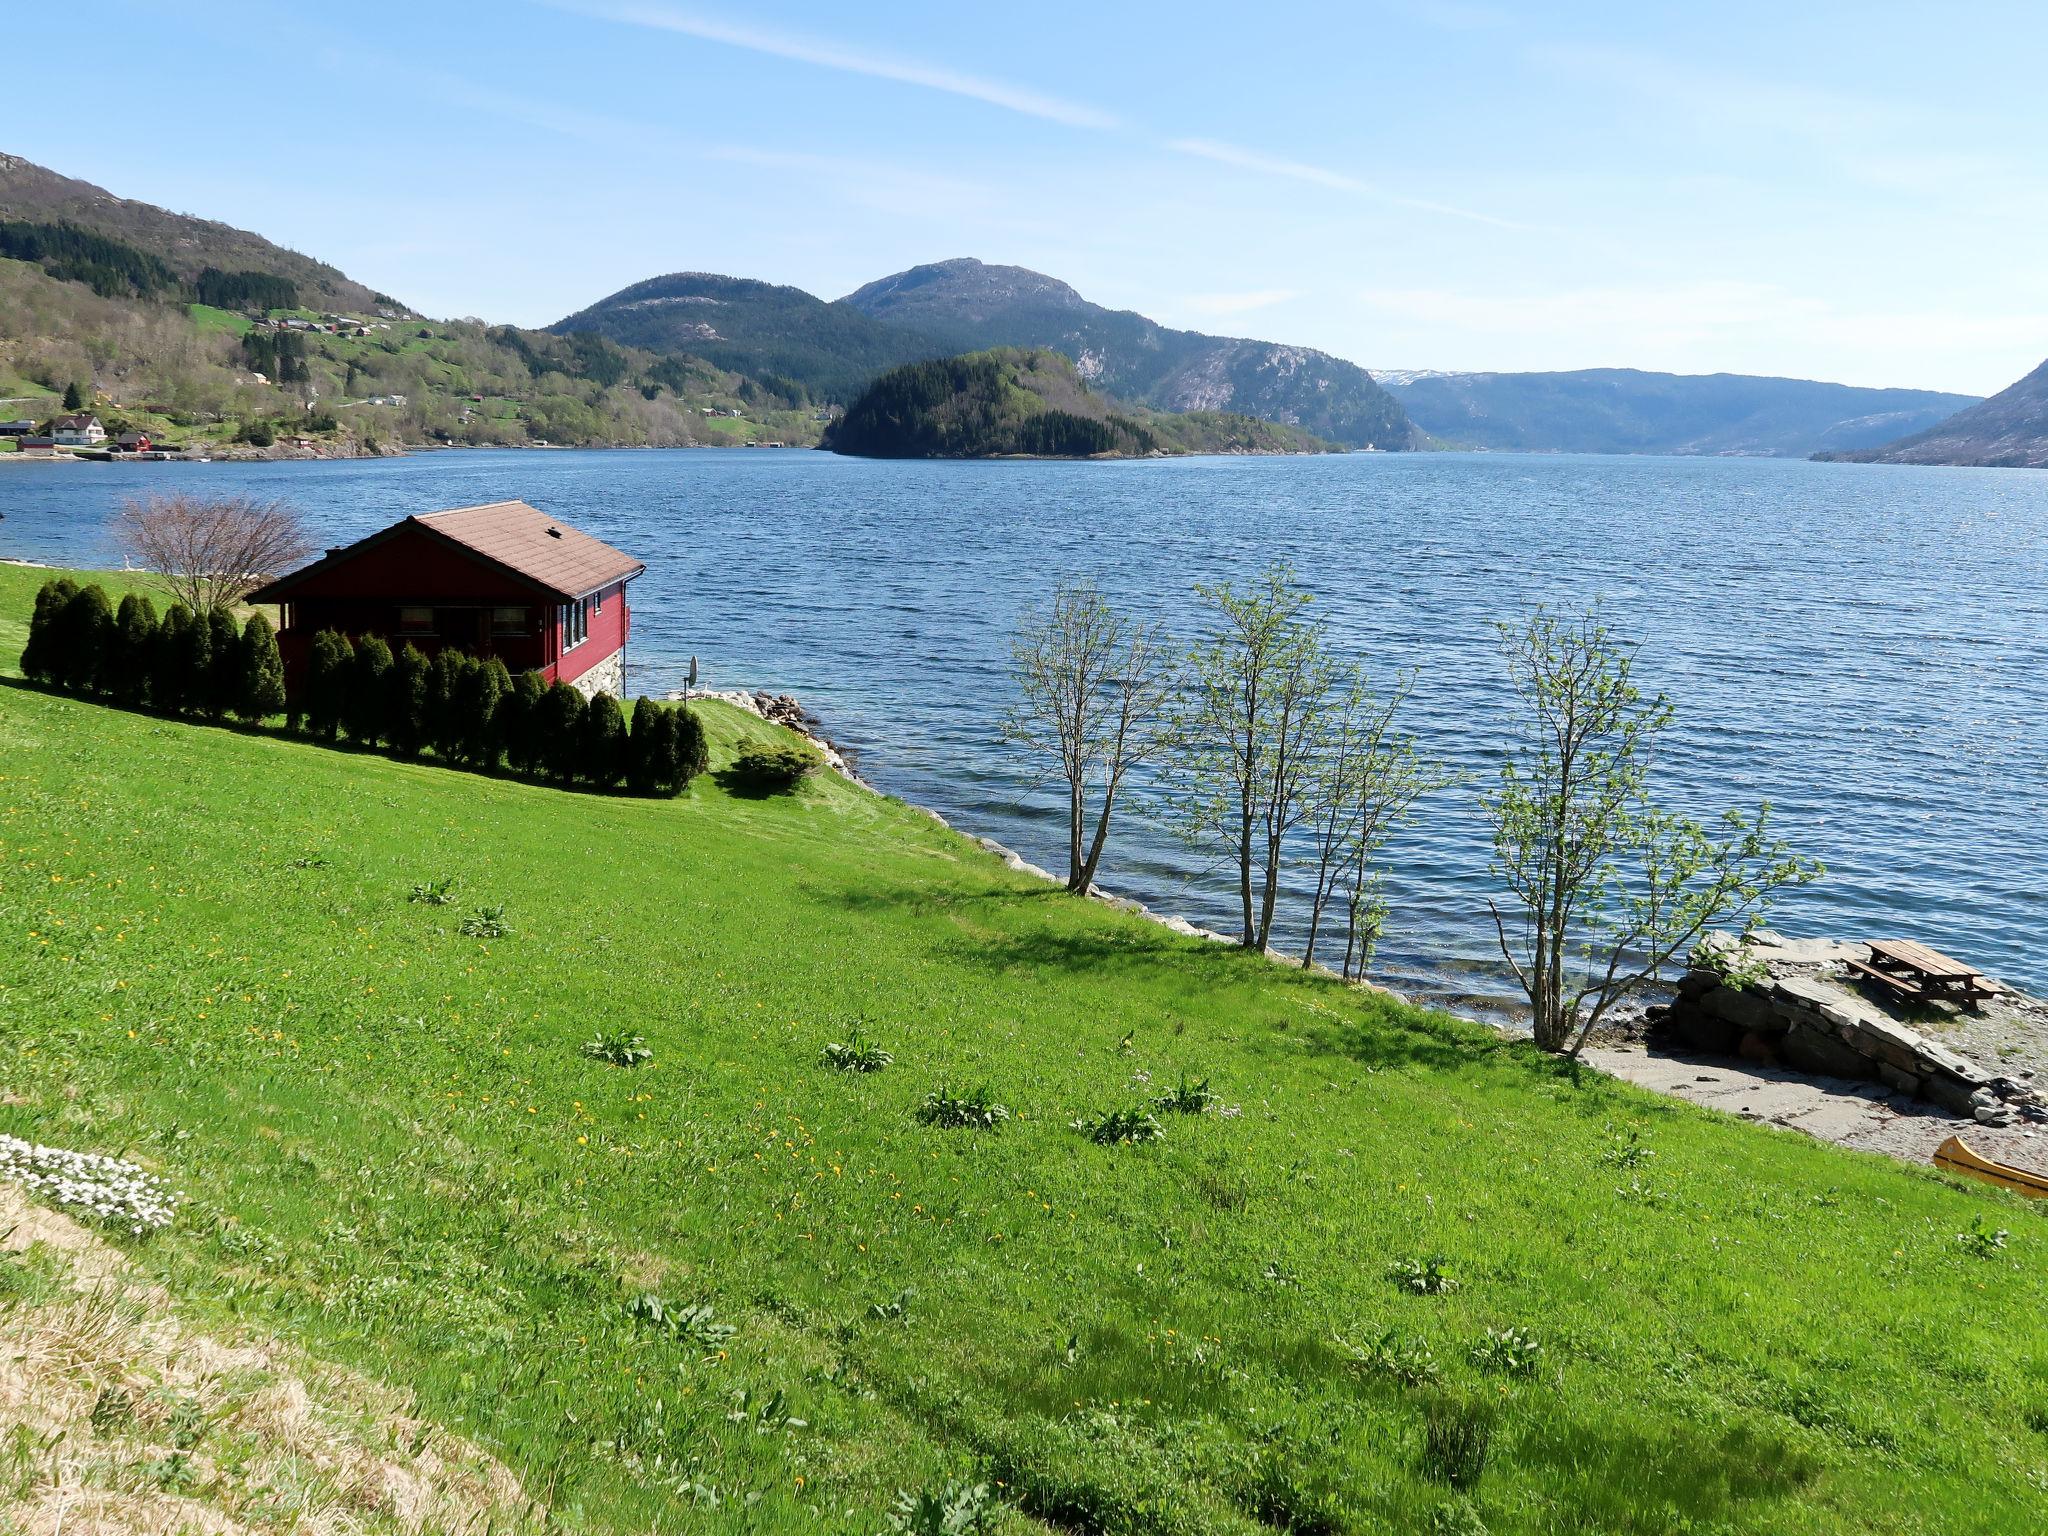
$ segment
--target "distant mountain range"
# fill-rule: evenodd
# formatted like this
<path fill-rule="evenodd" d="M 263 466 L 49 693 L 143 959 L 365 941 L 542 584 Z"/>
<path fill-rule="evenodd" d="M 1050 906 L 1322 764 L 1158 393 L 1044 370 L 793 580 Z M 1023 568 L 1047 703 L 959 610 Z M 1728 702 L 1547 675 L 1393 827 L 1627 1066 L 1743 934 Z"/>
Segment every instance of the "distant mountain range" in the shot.
<path fill-rule="evenodd" d="M 1174 413 L 1124 405 L 1092 387 L 1066 355 L 1046 348 L 995 348 L 905 364 L 887 371 L 864 388 L 826 432 L 824 446 L 849 455 L 892 458 L 985 458 L 998 457 L 1099 458 L 1190 454 L 1262 454 L 1330 451 L 1333 446 L 1295 427 L 1241 415 L 1202 410 Z"/>
<path fill-rule="evenodd" d="M 1867 448 L 1916 432 L 1975 402 L 1976 397 L 1928 391 L 1866 388 L 1790 379 L 1725 374 L 1688 376 L 1618 368 L 1549 373 L 1463 373 L 1381 370 L 1374 375 L 1400 401 L 1417 427 L 1445 446 L 1510 451 L 1704 455 L 1808 456 L 1822 451 Z"/>
<path fill-rule="evenodd" d="M 1870 450 L 1825 453 L 1824 457 L 1878 463 L 2048 468 L 2048 361 L 2002 392 L 1967 407 L 1930 427 Z"/>
<path fill-rule="evenodd" d="M 1993 398 L 1732 375 L 1693 377 L 1615 369 L 1554 373 L 1372 372 L 1317 349 L 1179 330 L 1089 302 L 1063 281 L 1025 269 L 960 259 L 918 266 L 865 285 L 837 302 L 753 279 L 685 272 L 640 282 L 541 331 L 426 319 L 326 263 L 224 223 L 168 211 L 0 153 L 0 414 L 46 418 L 74 384 L 114 423 L 222 452 L 263 451 L 273 439 L 310 438 L 313 452 L 376 452 L 415 442 L 693 443 L 814 442 L 827 413 L 895 366 L 999 347 L 1050 349 L 1072 359 L 1076 377 L 1135 420 L 1149 412 L 1214 413 L 1176 436 L 1259 452 L 1297 439 L 1246 432 L 1245 417 L 1352 447 L 1849 457 L 1884 462 L 2048 466 L 2048 364 Z"/>
<path fill-rule="evenodd" d="M 828 302 L 793 288 L 706 274 L 678 273 L 641 282 L 555 324 L 559 332 L 593 331 L 628 346 L 689 352 L 776 386 L 801 385 L 816 398 L 843 402 L 884 367 L 995 347 L 1049 348 L 1070 357 L 1084 380 L 1114 397 L 1169 411 L 1207 410 L 1261 417 L 1352 447 L 1406 448 L 1416 441 L 1403 410 L 1361 367 L 1313 349 L 1172 330 L 1139 315 L 1091 304 L 1063 282 L 1024 269 L 960 259 L 910 269 L 867 285 L 840 301 Z"/>

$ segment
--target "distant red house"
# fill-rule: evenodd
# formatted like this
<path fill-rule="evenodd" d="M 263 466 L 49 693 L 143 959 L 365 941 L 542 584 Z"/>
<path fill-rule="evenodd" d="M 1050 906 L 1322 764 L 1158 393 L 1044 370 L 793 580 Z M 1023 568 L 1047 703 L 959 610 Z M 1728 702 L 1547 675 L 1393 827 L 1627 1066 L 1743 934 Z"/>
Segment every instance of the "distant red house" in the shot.
<path fill-rule="evenodd" d="M 626 584 L 645 571 L 644 563 L 517 500 L 408 517 L 254 591 L 248 601 L 281 605 L 279 639 L 289 692 L 297 693 L 312 637 L 322 629 L 383 636 L 395 650 L 408 642 L 431 654 L 444 647 L 503 660 L 511 671 L 538 670 L 546 680 L 569 682 L 586 694 L 622 694 L 629 623 Z"/>

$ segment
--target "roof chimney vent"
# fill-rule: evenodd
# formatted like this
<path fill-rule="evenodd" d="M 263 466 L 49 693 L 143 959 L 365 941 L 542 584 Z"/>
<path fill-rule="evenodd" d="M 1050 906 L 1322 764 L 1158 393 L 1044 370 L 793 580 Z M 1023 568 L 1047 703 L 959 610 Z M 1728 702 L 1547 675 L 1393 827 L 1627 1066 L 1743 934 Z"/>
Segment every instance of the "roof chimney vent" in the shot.
<path fill-rule="evenodd" d="M 326 555 L 330 557 L 337 555 L 343 552 L 344 547 L 340 546 L 331 547 L 326 550 Z"/>
<path fill-rule="evenodd" d="M 547 536 L 554 538 L 559 539 L 563 536 L 559 527 L 551 526 L 547 529 Z"/>

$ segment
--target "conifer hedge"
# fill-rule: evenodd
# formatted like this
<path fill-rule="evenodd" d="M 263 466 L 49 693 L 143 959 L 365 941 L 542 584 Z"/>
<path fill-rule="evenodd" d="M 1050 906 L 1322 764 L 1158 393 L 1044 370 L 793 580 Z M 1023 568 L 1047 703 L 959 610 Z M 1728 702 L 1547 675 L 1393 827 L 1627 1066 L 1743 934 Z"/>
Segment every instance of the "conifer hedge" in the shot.
<path fill-rule="evenodd" d="M 341 739 L 411 758 L 430 749 L 443 762 L 607 790 L 623 785 L 638 795 L 674 796 L 709 765 L 705 734 L 696 713 L 640 697 L 628 717 L 619 701 L 604 693 L 589 701 L 567 683 L 544 684 L 536 671 L 512 675 L 501 660 L 443 650 L 430 659 L 408 643 L 395 656 L 385 639 L 323 630 L 312 638 L 301 698 L 291 706 L 290 728 L 331 744 Z M 36 683 L 169 714 L 258 725 L 288 710 L 282 661 L 273 627 L 261 613 L 240 624 L 224 609 L 199 615 L 177 602 L 159 618 L 148 598 L 130 593 L 115 609 L 102 587 L 60 579 L 46 582 L 37 594 L 21 668 Z"/>

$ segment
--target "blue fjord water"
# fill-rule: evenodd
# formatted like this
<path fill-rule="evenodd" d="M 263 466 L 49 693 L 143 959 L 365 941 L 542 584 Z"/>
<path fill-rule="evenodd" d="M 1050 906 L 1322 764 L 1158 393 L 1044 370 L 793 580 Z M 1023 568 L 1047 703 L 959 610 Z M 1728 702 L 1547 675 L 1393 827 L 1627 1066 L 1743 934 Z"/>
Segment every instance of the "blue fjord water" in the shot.
<path fill-rule="evenodd" d="M 1600 605 L 1640 645 L 1639 678 L 1675 701 L 1679 723 L 1657 769 L 1664 798 L 1701 816 L 1770 799 L 1782 832 L 1830 868 L 1825 880 L 1783 899 L 1772 923 L 1794 934 L 1917 937 L 2035 990 L 2048 990 L 2048 474 L 1721 459 L 1408 455 L 1069 463 L 887 463 L 797 451 L 443 452 L 382 461 L 0 467 L 0 554 L 54 563 L 119 564 L 106 530 L 124 498 L 161 488 L 290 498 L 327 544 L 345 541 L 411 512 L 518 496 L 644 558 L 650 571 L 633 589 L 632 692 L 678 687 L 694 654 L 709 686 L 789 690 L 819 713 L 874 783 L 1052 866 L 1064 856 L 1059 806 L 996 729 L 1013 692 L 1005 661 L 1013 620 L 1063 573 L 1087 574 L 1120 603 L 1190 635 L 1199 623 L 1192 583 L 1247 579 L 1275 557 L 1293 561 L 1340 640 L 1385 678 L 1416 674 L 1405 724 L 1475 784 L 1428 804 L 1388 851 L 1391 916 L 1377 970 L 1390 984 L 1461 999 L 1504 993 L 1487 907 L 1489 841 L 1475 798 L 1503 749 L 1513 708 L 1493 624 L 1535 605 Z M 1232 927 L 1232 885 L 1212 862 L 1182 847 L 1149 803 L 1121 823 L 1104 883 L 1201 923 Z"/>

